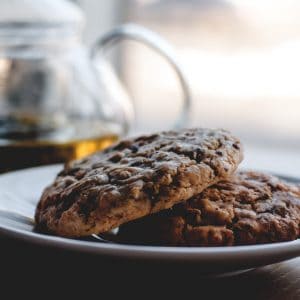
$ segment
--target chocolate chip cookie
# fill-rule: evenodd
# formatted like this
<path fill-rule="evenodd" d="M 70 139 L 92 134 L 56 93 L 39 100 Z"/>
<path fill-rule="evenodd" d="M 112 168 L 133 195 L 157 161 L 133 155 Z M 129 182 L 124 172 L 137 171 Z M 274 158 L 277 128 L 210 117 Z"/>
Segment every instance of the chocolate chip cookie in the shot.
<path fill-rule="evenodd" d="M 131 222 L 120 227 L 118 237 L 118 241 L 141 244 L 149 244 L 183 246 L 223 246 L 268 243 L 293 240 L 299 238 L 300 212 L 300 187 L 293 186 L 282 182 L 276 177 L 256 172 L 239 172 L 229 180 L 220 182 L 208 188 L 198 195 L 187 201 L 176 205 L 171 209 Z"/>
<path fill-rule="evenodd" d="M 186 200 L 199 193 L 209 186 L 227 177 L 233 173 L 242 159 L 242 153 L 240 141 L 227 131 L 198 128 L 178 131 L 163 132 L 122 141 L 104 151 L 70 163 L 60 172 L 52 185 L 45 189 L 37 207 L 35 217 L 37 230 L 63 236 L 76 237 L 105 232 L 124 223 L 171 207 L 175 204 Z"/>

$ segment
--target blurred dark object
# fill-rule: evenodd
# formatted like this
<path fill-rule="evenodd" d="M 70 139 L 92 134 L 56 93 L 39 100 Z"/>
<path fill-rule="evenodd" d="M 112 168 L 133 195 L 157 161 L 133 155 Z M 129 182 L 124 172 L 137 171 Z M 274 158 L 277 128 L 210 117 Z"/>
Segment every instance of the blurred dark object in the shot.
<path fill-rule="evenodd" d="M 199 269 L 197 265 L 186 264 L 152 263 L 140 261 L 117 259 L 93 255 L 42 247 L 2 237 L 0 241 L 1 251 L 1 278 L 2 286 L 1 293 L 7 292 L 11 299 L 15 299 L 16 294 L 21 293 L 22 298 L 33 297 L 39 291 L 43 291 L 37 295 L 47 295 L 55 298 L 66 294 L 67 299 L 88 298 L 102 297 L 106 296 L 113 299 L 122 293 L 122 297 L 131 297 L 135 294 L 156 298 L 165 296 L 169 297 L 197 298 L 201 299 L 264 300 L 268 299 L 279 300 L 300 299 L 300 291 L 299 287 L 300 279 L 300 260 L 296 259 L 250 271 L 242 274 L 230 277 L 212 278 L 203 277 L 199 275 Z"/>

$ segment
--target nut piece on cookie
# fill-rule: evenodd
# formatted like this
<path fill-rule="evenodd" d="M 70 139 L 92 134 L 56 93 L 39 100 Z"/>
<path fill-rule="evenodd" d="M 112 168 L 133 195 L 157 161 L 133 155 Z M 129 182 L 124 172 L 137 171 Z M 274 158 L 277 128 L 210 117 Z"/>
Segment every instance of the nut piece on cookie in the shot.
<path fill-rule="evenodd" d="M 131 243 L 182 246 L 224 246 L 269 243 L 293 240 L 299 238 L 300 212 L 300 187 L 293 186 L 282 182 L 276 177 L 256 172 L 239 172 L 229 180 L 220 182 L 206 189 L 201 193 L 184 203 L 178 204 L 171 209 L 131 222 L 120 227 L 117 240 Z"/>
<path fill-rule="evenodd" d="M 35 217 L 37 230 L 68 237 L 78 237 L 105 232 L 127 222 L 171 207 L 177 203 L 182 202 L 201 192 L 207 187 L 221 180 L 225 179 L 233 173 L 242 159 L 242 151 L 240 141 L 225 130 L 196 128 L 177 131 L 164 132 L 122 141 L 106 150 L 87 157 L 81 160 L 70 162 L 58 175 L 53 184 L 46 188 L 37 207 Z"/>

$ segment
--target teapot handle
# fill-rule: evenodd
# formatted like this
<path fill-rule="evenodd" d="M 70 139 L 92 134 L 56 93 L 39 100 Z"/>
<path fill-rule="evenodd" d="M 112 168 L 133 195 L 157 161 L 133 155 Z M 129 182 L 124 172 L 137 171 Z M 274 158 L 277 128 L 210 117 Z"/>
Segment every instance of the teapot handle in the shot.
<path fill-rule="evenodd" d="M 189 86 L 183 71 L 179 64 L 175 53 L 173 49 L 168 42 L 155 33 L 141 26 L 127 23 L 119 26 L 113 29 L 102 36 L 94 45 L 91 50 L 91 55 L 93 59 L 99 51 L 103 51 L 107 46 L 112 45 L 122 39 L 128 39 L 137 41 L 141 42 L 151 48 L 157 52 L 168 61 L 175 71 L 180 83 L 182 89 L 183 95 L 183 99 L 182 108 L 179 116 L 175 123 L 174 128 L 179 128 L 183 127 L 188 119 L 190 111 L 191 105 L 191 94 Z"/>

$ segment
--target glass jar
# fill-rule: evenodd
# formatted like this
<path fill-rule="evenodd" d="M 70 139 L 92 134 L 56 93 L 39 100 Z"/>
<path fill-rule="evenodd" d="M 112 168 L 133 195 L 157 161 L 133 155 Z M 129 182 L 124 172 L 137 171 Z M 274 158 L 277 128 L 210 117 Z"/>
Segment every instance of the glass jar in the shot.
<path fill-rule="evenodd" d="M 134 118 L 134 111 L 131 100 L 101 52 L 106 46 L 124 38 L 141 41 L 157 51 L 166 58 L 174 68 L 183 89 L 184 99 L 177 126 L 183 125 L 189 109 L 190 101 L 189 89 L 183 74 L 169 45 L 154 33 L 132 24 L 123 25 L 112 30 L 98 40 L 91 51 L 82 44 L 81 35 L 84 24 L 84 16 L 78 7 L 65 0 L 22 1 L 14 0 L 1 0 L 0 7 L 0 171 L 44 164 L 62 162 L 83 156 L 104 148 L 128 133 Z"/>

